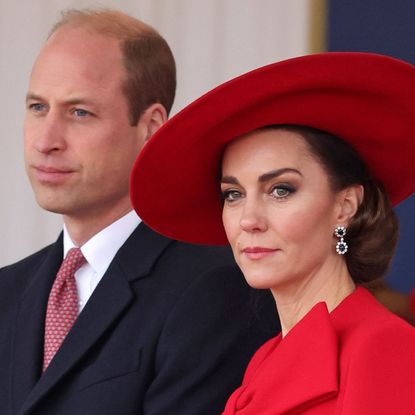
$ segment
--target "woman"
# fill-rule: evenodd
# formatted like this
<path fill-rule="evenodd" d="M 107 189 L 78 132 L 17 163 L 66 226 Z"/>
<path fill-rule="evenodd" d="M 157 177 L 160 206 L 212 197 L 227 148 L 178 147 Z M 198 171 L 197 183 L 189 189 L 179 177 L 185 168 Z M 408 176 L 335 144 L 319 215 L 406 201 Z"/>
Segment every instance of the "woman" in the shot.
<path fill-rule="evenodd" d="M 229 241 L 237 262 L 251 287 L 272 289 L 281 322 L 282 333 L 259 349 L 249 364 L 241 387 L 232 394 L 223 413 L 227 415 L 326 414 L 415 414 L 415 329 L 379 304 L 360 283 L 381 278 L 389 264 L 397 241 L 397 221 L 391 207 L 415 192 L 415 105 L 415 67 L 385 56 L 362 53 L 326 53 L 286 60 L 251 72 L 222 85 L 190 105 L 163 127 L 144 148 L 133 170 L 131 189 L 133 203 L 141 218 L 156 230 L 174 238 L 196 243 L 219 244 Z"/>

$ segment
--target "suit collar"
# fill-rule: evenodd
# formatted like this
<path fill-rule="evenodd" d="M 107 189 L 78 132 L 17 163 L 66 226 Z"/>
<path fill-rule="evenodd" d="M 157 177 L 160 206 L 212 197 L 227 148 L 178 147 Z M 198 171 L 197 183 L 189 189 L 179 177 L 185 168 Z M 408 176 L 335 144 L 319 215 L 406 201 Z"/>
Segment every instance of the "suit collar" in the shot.
<path fill-rule="evenodd" d="M 117 253 L 140 223 L 140 220 L 134 210 L 132 210 L 94 235 L 86 242 L 81 246 L 81 250 L 89 265 L 98 275 L 102 277 Z M 75 246 L 70 236 L 66 226 L 64 224 L 63 234 L 64 258 L 69 250 Z"/>
<path fill-rule="evenodd" d="M 102 279 L 69 333 L 60 349 L 25 401 L 19 414 L 26 414 L 35 406 L 37 402 L 48 394 L 52 389 L 88 352 L 132 302 L 134 297 L 130 284 L 133 280 L 148 276 L 155 262 L 171 241 L 153 232 L 145 224 L 140 224 L 119 251 Z"/>
<path fill-rule="evenodd" d="M 143 223 L 141 223 L 128 239 L 125 244 L 115 257 L 113 266 L 115 262 L 123 272 L 129 282 L 148 275 L 159 257 L 163 252 L 173 241 L 155 232 Z"/>

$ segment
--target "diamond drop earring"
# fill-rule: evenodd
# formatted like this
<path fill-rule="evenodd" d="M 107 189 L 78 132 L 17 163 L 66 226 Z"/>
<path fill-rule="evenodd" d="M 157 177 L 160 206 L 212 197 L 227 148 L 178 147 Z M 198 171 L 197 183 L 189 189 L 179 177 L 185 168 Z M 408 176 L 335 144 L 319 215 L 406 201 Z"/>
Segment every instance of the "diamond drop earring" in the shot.
<path fill-rule="evenodd" d="M 334 235 L 340 239 L 336 244 L 336 251 L 339 255 L 343 255 L 347 252 L 348 248 L 348 244 L 344 241 L 344 237 L 346 234 L 346 227 L 342 226 L 337 226 L 334 231 Z"/>

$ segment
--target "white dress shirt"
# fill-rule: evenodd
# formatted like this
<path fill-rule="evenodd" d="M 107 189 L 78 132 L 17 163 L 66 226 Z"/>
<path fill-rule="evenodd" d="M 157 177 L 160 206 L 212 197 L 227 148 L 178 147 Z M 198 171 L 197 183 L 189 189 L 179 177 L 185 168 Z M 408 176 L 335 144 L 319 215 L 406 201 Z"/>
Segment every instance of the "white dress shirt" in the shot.
<path fill-rule="evenodd" d="M 79 313 L 81 312 L 109 266 L 120 247 L 122 246 L 141 221 L 134 210 L 133 210 L 99 232 L 81 246 L 81 250 L 87 262 L 75 273 L 79 302 Z M 63 231 L 63 236 L 64 258 L 70 249 L 76 246 L 71 239 L 65 225 Z"/>

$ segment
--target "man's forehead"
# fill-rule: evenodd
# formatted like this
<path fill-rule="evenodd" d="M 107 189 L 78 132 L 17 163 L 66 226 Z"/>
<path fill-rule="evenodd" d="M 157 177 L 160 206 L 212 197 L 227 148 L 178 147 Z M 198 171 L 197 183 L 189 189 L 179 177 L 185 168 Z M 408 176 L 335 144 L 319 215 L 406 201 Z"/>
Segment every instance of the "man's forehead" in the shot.
<path fill-rule="evenodd" d="M 75 57 L 86 58 L 91 55 L 96 57 L 100 57 L 118 62 L 122 60 L 122 55 L 119 41 L 113 37 L 105 35 L 96 31 L 87 29 L 80 26 L 63 26 L 53 33 L 45 43 L 39 54 L 40 57 L 43 54 L 60 53 Z"/>
<path fill-rule="evenodd" d="M 33 66 L 31 76 L 33 78 L 46 76 L 57 80 L 62 79 L 62 81 L 79 77 L 91 78 L 92 80 L 109 79 L 119 76 L 123 72 L 122 55 L 117 42 L 113 39 L 108 39 L 100 34 L 94 34 L 93 36 L 83 37 L 79 30 L 73 30 L 66 35 L 66 29 L 63 28 L 56 32 L 56 37 L 49 39 L 40 52 Z"/>

